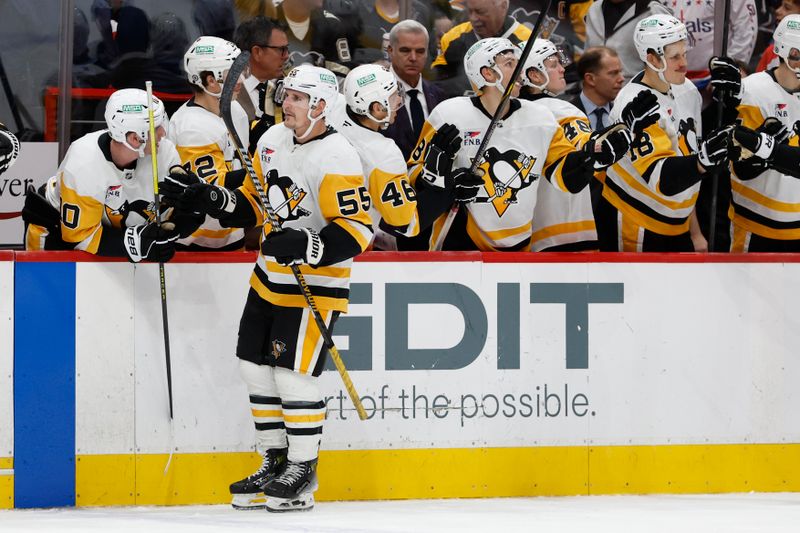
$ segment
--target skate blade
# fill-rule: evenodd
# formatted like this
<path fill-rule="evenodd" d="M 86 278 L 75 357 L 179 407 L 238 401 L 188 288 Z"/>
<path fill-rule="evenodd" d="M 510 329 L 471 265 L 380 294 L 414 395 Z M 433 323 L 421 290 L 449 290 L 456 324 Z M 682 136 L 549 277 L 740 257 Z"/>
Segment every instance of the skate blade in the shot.
<path fill-rule="evenodd" d="M 263 494 L 234 494 L 233 496 L 232 507 L 237 510 L 256 510 L 265 509 L 267 502 L 267 497 Z"/>
<path fill-rule="evenodd" d="M 292 499 L 285 499 L 270 497 L 267 499 L 266 506 L 267 511 L 277 513 L 299 511 L 309 511 L 313 509 L 315 503 L 313 493 L 309 492 L 300 495 L 296 498 Z"/>

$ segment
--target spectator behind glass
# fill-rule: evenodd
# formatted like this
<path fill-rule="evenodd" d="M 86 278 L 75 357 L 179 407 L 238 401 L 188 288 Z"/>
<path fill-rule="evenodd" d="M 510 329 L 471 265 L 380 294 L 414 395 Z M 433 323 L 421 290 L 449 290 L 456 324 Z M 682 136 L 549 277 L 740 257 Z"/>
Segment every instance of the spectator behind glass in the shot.
<path fill-rule="evenodd" d="M 400 0 L 357 0 L 358 30 L 358 48 L 355 52 L 354 57 L 357 64 L 371 63 L 385 58 L 384 53 L 384 44 L 383 39 L 400 20 Z M 429 6 L 418 0 L 414 0 L 409 3 L 410 11 L 407 15 L 408 19 L 415 20 L 428 27 L 431 19 L 431 10 Z"/>
<path fill-rule="evenodd" d="M 153 82 L 154 91 L 183 94 L 191 93 L 191 88 L 184 75 L 171 72 L 157 65 L 152 55 L 148 52 L 150 45 L 150 23 L 144 11 L 138 8 L 130 6 L 126 6 L 119 10 L 117 28 L 115 41 L 119 55 L 112 65 L 112 69 L 102 76 L 107 80 L 106 86 L 110 85 L 115 88 L 145 88 L 145 81 L 149 80 Z M 182 37 L 176 34 L 173 38 Z"/>
<path fill-rule="evenodd" d="M 689 46 L 687 50 L 688 71 L 686 76 L 702 90 L 710 79 L 708 64 L 714 52 L 715 21 L 714 16 L 714 2 L 697 2 L 697 0 L 661 0 L 674 14 L 680 20 L 686 24 L 689 35 Z M 756 42 L 758 25 L 755 0 L 728 0 L 730 4 L 729 35 L 726 55 L 745 64 L 750 61 Z"/>
<path fill-rule="evenodd" d="M 465 5 L 469 20 L 452 28 L 441 38 L 441 52 L 432 64 L 437 84 L 448 98 L 472 93 L 471 86 L 466 76 L 463 65 L 464 55 L 470 47 L 480 39 L 495 37 L 506 37 L 515 45 L 528 39 L 532 31 L 508 15 L 509 4 L 508 0 L 466 0 Z"/>
<path fill-rule="evenodd" d="M 100 42 L 96 45 L 96 63 L 104 69 L 110 68 L 111 63 L 116 59 L 119 54 L 115 40 L 115 37 L 119 11 L 123 6 L 131 4 L 123 0 L 93 0 L 91 8 L 91 13 L 100 34 L 101 38 Z"/>
<path fill-rule="evenodd" d="M 783 0 L 775 10 L 775 21 L 776 25 L 781 22 L 785 16 L 792 14 L 800 14 L 800 0 Z M 764 51 L 755 70 L 758 72 L 778 67 L 779 63 L 779 59 L 774 50 L 774 43 L 770 43 L 768 47 Z"/>
<path fill-rule="evenodd" d="M 399 85 L 405 93 L 403 109 L 399 110 L 393 123 L 380 132 L 385 136 L 392 139 L 399 148 L 405 159 L 409 158 L 418 140 L 423 125 L 432 110 L 444 99 L 440 89 L 423 78 L 421 74 L 427 62 L 427 53 L 429 45 L 429 36 L 426 27 L 413 20 L 403 20 L 394 26 L 390 33 L 388 51 L 391 64 L 390 69 L 397 78 Z M 431 230 L 428 228 L 415 237 L 396 236 L 397 250 L 427 250 Z"/>
<path fill-rule="evenodd" d="M 621 62 L 616 51 L 607 47 L 595 47 L 587 49 L 577 64 L 577 69 L 582 82 L 582 92 L 570 101 L 588 116 L 592 130 L 598 130 L 609 125 L 608 118 L 614 100 L 624 84 Z"/>
<path fill-rule="evenodd" d="M 633 34 L 638 21 L 654 14 L 671 14 L 664 5 L 655 0 L 597 0 L 590 7 L 586 16 L 586 47 L 606 46 L 616 50 L 623 67 L 623 74 L 626 83 L 644 68 L 644 63 L 639 57 L 634 45 Z"/>
<path fill-rule="evenodd" d="M 200 35 L 219 37 L 232 42 L 235 27 L 236 27 L 232 0 L 195 0 L 193 4 L 192 17 L 199 30 Z"/>
<path fill-rule="evenodd" d="M 153 56 L 157 65 L 166 71 L 182 77 L 186 75 L 183 69 L 183 54 L 190 44 L 184 21 L 175 14 L 170 12 L 166 12 L 157 16 L 153 21 L 151 41 Z"/>

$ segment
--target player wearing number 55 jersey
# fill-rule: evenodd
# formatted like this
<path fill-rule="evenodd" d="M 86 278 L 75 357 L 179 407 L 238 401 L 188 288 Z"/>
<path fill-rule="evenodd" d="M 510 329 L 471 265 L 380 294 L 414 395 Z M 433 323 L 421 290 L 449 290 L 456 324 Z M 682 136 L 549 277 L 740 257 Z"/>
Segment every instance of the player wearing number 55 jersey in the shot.
<path fill-rule="evenodd" d="M 326 407 L 316 381 L 324 366 L 327 348 L 288 264 L 298 263 L 326 325 L 331 329 L 339 313 L 347 311 L 351 258 L 365 250 L 372 237 L 369 196 L 366 189 L 358 154 L 342 135 L 326 125 L 326 115 L 339 93 L 334 73 L 319 67 L 304 64 L 292 70 L 284 80 L 283 122 L 269 129 L 258 142 L 254 167 L 270 203 L 282 223 L 283 231 L 273 231 L 262 215 L 259 196 L 251 179 L 235 191 L 209 184 L 176 168 L 162 189 L 186 208 L 207 213 L 219 219 L 223 226 L 264 225 L 261 248 L 250 282 L 251 287 L 240 324 L 236 353 L 247 389 L 256 430 L 257 448 L 264 458 L 262 467 L 252 475 L 231 485 L 235 508 L 264 507 L 277 512 L 311 508 L 316 487 L 316 464 Z"/>
<path fill-rule="evenodd" d="M 633 142 L 630 152 L 621 160 L 607 169 L 602 195 L 597 212 L 598 232 L 602 251 L 694 251 L 694 246 L 690 231 L 690 219 L 693 215 L 702 177 L 713 168 L 726 162 L 730 135 L 728 128 L 713 132 L 703 141 L 699 141 L 701 104 L 701 96 L 692 83 L 686 79 L 686 26 L 672 16 L 660 14 L 644 18 L 637 25 L 634 36 L 637 51 L 646 65 L 644 71 L 640 73 L 619 92 L 610 115 L 611 120 L 625 120 L 624 109 L 643 91 L 649 91 L 657 98 L 659 106 L 657 122 L 647 127 Z"/>

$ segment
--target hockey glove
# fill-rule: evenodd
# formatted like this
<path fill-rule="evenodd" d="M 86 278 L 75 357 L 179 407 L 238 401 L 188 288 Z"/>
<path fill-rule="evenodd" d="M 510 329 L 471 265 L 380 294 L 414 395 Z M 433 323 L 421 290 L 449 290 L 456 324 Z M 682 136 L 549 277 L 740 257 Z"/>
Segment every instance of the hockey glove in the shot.
<path fill-rule="evenodd" d="M 712 57 L 709 63 L 709 68 L 711 72 L 711 79 L 710 83 L 712 92 L 712 97 L 715 102 L 722 102 L 723 107 L 722 116 L 722 125 L 725 126 L 734 124 L 738 116 L 738 106 L 740 105 L 743 94 L 741 79 L 741 74 L 738 66 L 732 58 L 722 57 Z"/>
<path fill-rule="evenodd" d="M 194 172 L 188 171 L 180 165 L 174 165 L 170 170 L 167 176 L 158 184 L 159 188 L 159 193 L 166 198 L 177 202 L 191 185 L 204 182 Z"/>
<path fill-rule="evenodd" d="M 767 162 L 771 160 L 775 149 L 778 143 L 775 137 L 759 130 L 755 131 L 742 126 L 737 126 L 733 131 L 733 143 L 741 152 L 738 156 L 737 160 L 746 160 L 753 157 Z"/>
<path fill-rule="evenodd" d="M 127 228 L 124 234 L 124 244 L 131 261 L 137 263 L 144 260 L 163 263 L 168 261 L 175 255 L 174 241 L 180 237 L 172 222 L 164 222 L 160 227 L 154 222 L 141 225 Z"/>
<path fill-rule="evenodd" d="M 324 243 L 317 232 L 308 228 L 295 229 L 291 228 L 286 228 L 281 231 L 272 231 L 262 240 L 261 251 L 265 256 L 273 256 L 278 263 L 285 265 L 300 263 L 307 263 L 313 266 L 318 265 L 322 258 L 324 250 Z"/>
<path fill-rule="evenodd" d="M 480 189 L 484 184 L 483 178 L 477 174 L 470 172 L 468 168 L 460 168 L 453 171 L 448 181 L 447 187 L 452 189 L 455 197 L 455 201 L 461 203 L 469 203 L 474 201 Z"/>
<path fill-rule="evenodd" d="M 704 139 L 700 143 L 697 155 L 699 162 L 705 170 L 710 170 L 724 163 L 728 160 L 728 152 L 731 145 L 731 126 L 727 126 L 713 131 Z"/>
<path fill-rule="evenodd" d="M 176 165 L 170 169 L 170 173 L 159 185 L 160 192 L 180 210 L 200 215 L 207 214 L 218 219 L 234 211 L 236 204 L 236 197 L 234 193 L 222 187 L 208 184 L 191 171 L 187 172 L 183 167 Z"/>
<path fill-rule="evenodd" d="M 643 90 L 636 95 L 623 109 L 621 113 L 622 120 L 630 131 L 635 143 L 640 137 L 642 132 L 648 127 L 658 121 L 660 105 L 657 98 L 652 92 Z"/>
<path fill-rule="evenodd" d="M 181 210 L 183 209 L 175 208 L 168 212 L 167 221 L 175 225 L 175 229 L 179 235 L 179 238 L 183 239 L 194 233 L 202 224 L 205 220 L 205 214 Z"/>
<path fill-rule="evenodd" d="M 583 147 L 583 151 L 591 157 L 594 170 L 602 170 L 612 165 L 620 159 L 629 151 L 632 141 L 630 132 L 623 123 L 618 123 L 593 133 Z"/>
<path fill-rule="evenodd" d="M 446 187 L 446 177 L 450 175 L 452 168 L 453 160 L 461 145 L 461 136 L 459 130 L 453 125 L 447 123 L 442 125 L 430 140 L 428 150 L 425 156 L 422 177 L 430 184 L 442 188 Z"/>
<path fill-rule="evenodd" d="M 0 124 L 0 175 L 14 164 L 20 152 L 20 145 L 17 137 Z"/>
<path fill-rule="evenodd" d="M 777 144 L 783 144 L 788 140 L 793 131 L 786 126 L 776 117 L 767 117 L 764 121 L 755 131 L 760 133 L 764 133 L 773 137 Z"/>

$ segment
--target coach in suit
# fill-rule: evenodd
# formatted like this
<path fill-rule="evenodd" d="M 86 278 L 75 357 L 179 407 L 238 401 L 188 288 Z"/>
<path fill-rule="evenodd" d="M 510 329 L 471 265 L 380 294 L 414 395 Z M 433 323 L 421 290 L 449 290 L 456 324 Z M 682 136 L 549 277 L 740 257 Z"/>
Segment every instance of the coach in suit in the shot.
<path fill-rule="evenodd" d="M 600 130 L 609 125 L 608 117 L 617 95 L 625 83 L 621 63 L 616 50 L 602 46 L 587 49 L 578 61 L 577 68 L 582 85 L 582 91 L 570 101 L 588 116 L 592 130 Z"/>
<path fill-rule="evenodd" d="M 421 77 L 421 73 L 427 62 L 429 37 L 427 29 L 418 22 L 410 19 L 401 21 L 393 27 L 390 33 L 390 42 L 387 49 L 391 63 L 391 68 L 405 92 L 404 108 L 398 113 L 394 123 L 381 133 L 394 140 L 407 160 L 416 145 L 423 124 L 432 110 L 443 98 L 441 90 Z"/>

